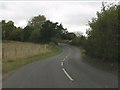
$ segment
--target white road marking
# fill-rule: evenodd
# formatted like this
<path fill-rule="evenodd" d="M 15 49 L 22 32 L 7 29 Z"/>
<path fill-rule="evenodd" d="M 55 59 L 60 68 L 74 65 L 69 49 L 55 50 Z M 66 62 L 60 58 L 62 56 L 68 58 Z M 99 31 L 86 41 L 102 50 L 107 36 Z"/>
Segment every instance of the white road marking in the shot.
<path fill-rule="evenodd" d="M 65 59 L 65 57 L 63 60 L 64 63 Z"/>
<path fill-rule="evenodd" d="M 63 66 L 63 62 L 61 62 L 61 66 Z"/>
<path fill-rule="evenodd" d="M 70 77 L 70 76 L 63 67 L 62 69 L 68 78 L 72 81 L 74 80 Z"/>
<path fill-rule="evenodd" d="M 73 77 L 72 79 L 71 77 L 66 71 L 63 67 L 62 69 L 63 71 L 70 80 L 73 81 Z M 61 66 L 63 66 L 65 59 L 68 59 L 66 58 L 70 55 L 67 55 L 63 60 L 61 63 Z"/>
<path fill-rule="evenodd" d="M 66 58 L 68 57 L 67 55 Z"/>

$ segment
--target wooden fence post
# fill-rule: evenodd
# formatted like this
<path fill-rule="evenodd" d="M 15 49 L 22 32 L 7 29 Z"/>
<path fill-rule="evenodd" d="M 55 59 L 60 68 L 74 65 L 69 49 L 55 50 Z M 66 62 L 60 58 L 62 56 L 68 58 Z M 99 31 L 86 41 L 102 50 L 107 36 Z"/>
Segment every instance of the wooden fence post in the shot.
<path fill-rule="evenodd" d="M 15 56 L 17 60 L 17 49 L 15 47 Z"/>
<path fill-rule="evenodd" d="M 2 48 L 2 59 L 4 59 L 4 48 Z"/>
<path fill-rule="evenodd" d="M 45 43 L 45 45 L 45 51 L 46 53 L 46 49 L 47 47 Z"/>

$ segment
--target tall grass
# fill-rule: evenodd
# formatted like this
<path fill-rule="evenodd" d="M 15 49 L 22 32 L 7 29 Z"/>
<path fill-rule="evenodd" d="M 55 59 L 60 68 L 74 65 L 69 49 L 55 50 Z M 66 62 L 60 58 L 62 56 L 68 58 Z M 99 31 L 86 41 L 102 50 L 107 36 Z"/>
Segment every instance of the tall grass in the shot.
<path fill-rule="evenodd" d="M 42 54 L 49 52 L 51 52 L 51 50 L 50 46 L 49 46 L 46 44 L 38 44 L 30 43 L 22 42 L 8 41 L 3 41 L 2 46 L 3 61 L 15 60 L 19 60 L 20 59 L 29 57 Z"/>
<path fill-rule="evenodd" d="M 5 50 L 3 51 L 2 52 L 3 55 L 1 56 L 5 56 L 3 58 L 2 66 L 3 66 L 2 70 L 3 74 L 4 74 L 16 69 L 25 65 L 33 62 L 39 60 L 43 60 L 55 55 L 59 54 L 62 50 L 55 45 L 53 44 L 36 44 L 32 43 L 20 42 L 8 41 L 4 41 L 3 43 L 3 47 L 1 47 Z"/>

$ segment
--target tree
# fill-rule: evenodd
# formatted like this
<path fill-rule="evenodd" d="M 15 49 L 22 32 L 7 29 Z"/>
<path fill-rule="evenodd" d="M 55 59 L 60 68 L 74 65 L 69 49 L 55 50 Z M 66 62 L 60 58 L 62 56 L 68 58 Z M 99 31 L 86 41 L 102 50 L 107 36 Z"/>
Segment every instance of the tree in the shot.
<path fill-rule="evenodd" d="M 23 37 L 26 42 L 26 40 L 29 41 L 36 42 L 40 42 L 40 32 L 42 28 L 42 26 L 46 20 L 45 16 L 41 15 L 40 15 L 33 17 L 29 22 L 28 20 L 28 25 L 26 27 L 23 31 Z"/>
<path fill-rule="evenodd" d="M 108 5 L 104 5 L 103 3 L 102 7 L 103 6 L 101 10 L 101 12 L 97 12 L 97 18 L 93 18 L 91 22 L 89 22 L 90 29 L 89 30 L 88 32 L 87 30 L 88 35 L 86 49 L 87 54 L 93 57 L 99 58 L 105 60 L 114 61 L 112 60 L 117 61 L 118 59 L 118 35 L 119 37 L 118 32 L 118 10 L 117 5 L 112 4 Z"/>
<path fill-rule="evenodd" d="M 31 34 L 29 38 L 29 40 L 33 42 L 38 43 L 40 42 L 40 30 L 39 30 L 35 29 L 37 30 L 32 30 Z"/>
<path fill-rule="evenodd" d="M 33 28 L 29 26 L 26 26 L 22 31 L 22 36 L 21 34 L 22 41 L 29 41 L 29 36 L 30 38 L 31 33 L 33 30 Z"/>
<path fill-rule="evenodd" d="M 44 22 L 44 24 L 43 24 L 41 29 L 40 32 L 40 38 L 41 42 L 48 43 L 49 42 L 53 42 L 57 44 L 59 41 L 59 40 L 63 39 L 64 35 L 68 34 L 67 33 L 67 29 L 64 29 L 62 24 L 57 25 L 59 24 L 56 22 L 55 23 L 50 21 L 51 20 L 46 20 L 48 21 Z"/>
<path fill-rule="evenodd" d="M 34 17 L 29 21 L 28 22 L 28 26 L 31 27 L 36 30 L 36 29 L 40 30 L 42 25 L 46 20 L 45 16 L 41 15 L 39 15 Z"/>
<path fill-rule="evenodd" d="M 3 30 L 2 35 L 3 37 L 1 38 L 11 40 L 23 41 L 24 42 L 29 41 L 37 43 L 47 43 L 52 42 L 56 43 L 60 42 L 58 41 L 65 38 L 63 37 L 66 36 L 68 32 L 67 29 L 64 29 L 62 24 L 58 24 L 58 22 L 55 22 L 55 23 L 49 20 L 46 20 L 45 16 L 41 15 L 40 15 L 33 17 L 29 22 L 28 20 L 28 24 L 24 29 L 18 28 L 14 26 L 14 22 L 10 21 L 6 22 L 5 20 L 0 21 L 2 22 L 2 28 Z"/>
<path fill-rule="evenodd" d="M 48 20 L 42 25 L 42 27 L 40 33 L 40 39 L 43 43 L 47 43 L 51 41 L 52 39 L 52 38 L 56 37 L 57 29 L 57 23 L 54 23 Z"/>
<path fill-rule="evenodd" d="M 11 21 L 6 22 L 5 20 L 0 21 L 2 22 L 2 39 L 7 39 L 7 40 L 11 38 L 9 38 L 11 31 L 12 33 L 12 29 L 13 31 L 16 27 L 15 28 L 14 23 L 15 22 Z"/>
<path fill-rule="evenodd" d="M 10 40 L 21 41 L 21 36 L 22 30 L 19 26 L 18 28 L 16 28 L 13 30 L 11 32 L 9 36 L 9 38 Z"/>
<path fill-rule="evenodd" d="M 72 40 L 71 44 L 78 46 L 82 46 L 84 48 L 85 43 L 86 39 L 86 37 L 81 34 L 83 33 L 77 33 L 77 35 L 73 33 L 70 33 L 70 38 L 68 39 Z"/>

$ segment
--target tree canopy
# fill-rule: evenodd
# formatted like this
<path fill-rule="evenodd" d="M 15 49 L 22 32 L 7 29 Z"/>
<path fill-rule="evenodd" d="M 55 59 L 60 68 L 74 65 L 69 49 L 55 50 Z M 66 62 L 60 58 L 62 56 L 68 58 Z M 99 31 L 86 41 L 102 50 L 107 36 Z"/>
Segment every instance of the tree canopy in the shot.
<path fill-rule="evenodd" d="M 64 39 L 68 39 L 66 38 L 65 37 L 65 36 L 68 32 L 66 28 L 64 28 L 62 24 L 60 24 L 57 22 L 55 22 L 55 23 L 49 20 L 46 20 L 46 17 L 42 15 L 37 15 L 39 16 L 36 16 L 29 20 L 27 26 L 26 25 L 23 29 L 19 27 L 14 26 L 14 22 L 13 21 L 9 21 L 7 22 L 4 20 L 1 21 L 2 25 L 2 37 L 3 35 L 2 39 L 7 40 L 23 41 L 26 42 L 26 41 L 38 43 L 45 43 L 54 42 L 56 43 L 60 41 L 58 40 Z"/>
<path fill-rule="evenodd" d="M 104 5 L 104 2 L 102 8 L 100 12 L 97 12 L 97 18 L 93 18 L 91 22 L 90 20 L 89 23 L 90 29 L 87 31 L 88 37 L 86 41 L 87 42 L 86 45 L 85 50 L 86 48 L 86 53 L 91 56 L 94 57 L 98 58 L 102 58 L 104 60 L 110 60 L 117 61 L 118 59 L 118 35 L 119 37 L 118 30 L 118 5 L 111 4 L 109 5 Z"/>

